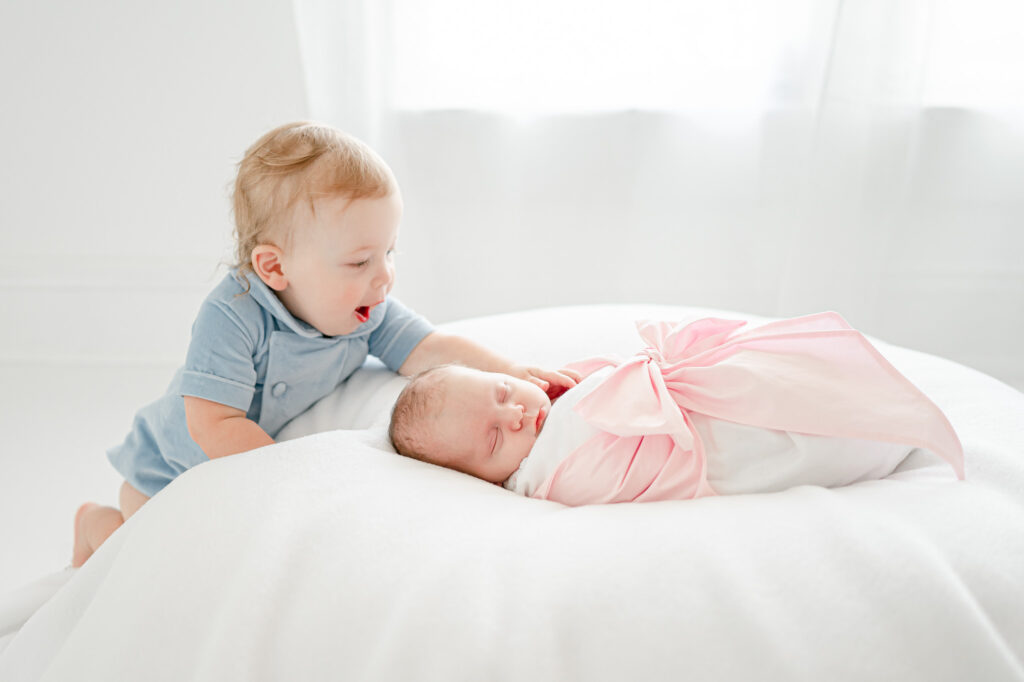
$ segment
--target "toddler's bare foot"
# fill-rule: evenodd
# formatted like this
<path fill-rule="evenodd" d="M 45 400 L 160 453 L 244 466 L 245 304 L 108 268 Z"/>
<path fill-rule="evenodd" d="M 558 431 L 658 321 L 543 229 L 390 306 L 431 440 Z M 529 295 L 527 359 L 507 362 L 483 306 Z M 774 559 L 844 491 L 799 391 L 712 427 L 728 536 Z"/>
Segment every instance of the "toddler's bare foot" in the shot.
<path fill-rule="evenodd" d="M 74 528 L 74 539 L 73 556 L 71 565 L 76 568 L 81 567 L 93 552 L 93 548 L 89 547 L 84 526 L 84 517 L 90 510 L 98 506 L 96 503 L 88 502 L 79 507 L 75 515 Z"/>

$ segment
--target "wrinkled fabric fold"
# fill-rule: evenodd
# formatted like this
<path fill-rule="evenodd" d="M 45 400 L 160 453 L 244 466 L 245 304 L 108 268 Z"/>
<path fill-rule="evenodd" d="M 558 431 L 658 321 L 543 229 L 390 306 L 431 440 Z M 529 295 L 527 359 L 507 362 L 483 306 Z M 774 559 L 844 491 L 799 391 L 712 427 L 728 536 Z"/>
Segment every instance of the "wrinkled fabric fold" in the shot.
<path fill-rule="evenodd" d="M 688 323 L 645 321 L 636 324 L 646 348 L 630 359 L 593 358 L 571 365 L 585 375 L 611 364 L 616 369 L 574 408 L 599 433 L 570 454 L 533 495 L 571 505 L 692 498 L 715 494 L 707 480 L 707 464 L 703 443 L 687 415 L 694 412 L 733 422 L 783 431 L 895 443 L 928 450 L 947 460 L 960 480 L 964 477 L 963 452 L 958 437 L 943 412 L 892 365 L 837 313 L 829 312 L 772 322 L 744 332 L 744 321 L 707 318 Z"/>

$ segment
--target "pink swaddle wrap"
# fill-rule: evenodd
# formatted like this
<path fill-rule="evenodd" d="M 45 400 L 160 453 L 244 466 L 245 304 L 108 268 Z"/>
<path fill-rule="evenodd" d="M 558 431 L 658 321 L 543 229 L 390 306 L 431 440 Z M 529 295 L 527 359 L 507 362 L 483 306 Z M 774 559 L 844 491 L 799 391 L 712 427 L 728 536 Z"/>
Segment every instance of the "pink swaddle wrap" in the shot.
<path fill-rule="evenodd" d="M 599 432 L 565 458 L 532 496 L 572 505 L 693 498 L 716 493 L 707 482 L 707 463 L 702 441 L 688 415 L 692 412 L 742 424 L 790 432 L 896 443 L 931 451 L 950 463 L 959 479 L 964 477 L 962 446 L 943 412 L 884 358 L 861 333 L 851 328 L 839 314 L 830 312 L 773 322 L 739 334 L 743 321 L 708 318 L 689 323 L 643 322 L 636 325 L 648 348 L 626 361 L 600 357 L 570 365 L 586 375 L 610 365 L 616 368 L 573 409 Z"/>

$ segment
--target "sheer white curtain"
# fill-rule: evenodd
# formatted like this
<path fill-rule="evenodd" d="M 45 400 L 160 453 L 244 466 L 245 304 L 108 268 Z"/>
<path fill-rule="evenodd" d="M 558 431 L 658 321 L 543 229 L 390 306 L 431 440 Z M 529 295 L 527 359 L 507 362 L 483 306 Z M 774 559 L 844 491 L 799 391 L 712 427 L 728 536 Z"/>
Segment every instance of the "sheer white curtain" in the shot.
<path fill-rule="evenodd" d="M 535 0 L 490 3 L 479 0 L 295 0 L 312 114 L 349 130 L 380 148 L 399 176 L 406 202 L 397 293 L 409 304 L 437 320 L 545 305 L 627 301 L 666 302 L 787 316 L 834 308 L 870 334 L 960 360 L 1024 386 L 1024 190 L 1024 34 L 1024 6 L 1012 0 L 774 0 L 604 2 Z"/>

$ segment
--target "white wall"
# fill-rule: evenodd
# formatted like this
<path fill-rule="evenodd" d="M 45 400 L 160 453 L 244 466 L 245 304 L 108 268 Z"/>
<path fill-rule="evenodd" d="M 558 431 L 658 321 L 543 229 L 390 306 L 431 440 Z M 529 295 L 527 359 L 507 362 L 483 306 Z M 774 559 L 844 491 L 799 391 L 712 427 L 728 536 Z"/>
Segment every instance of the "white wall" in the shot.
<path fill-rule="evenodd" d="M 180 362 L 194 309 L 213 281 L 218 263 L 230 255 L 229 181 L 246 146 L 271 125 L 306 116 L 307 109 L 291 3 L 267 0 L 233 3 L 184 0 L 165 2 L 95 1 L 90 3 L 6 0 L 0 6 L 0 80 L 3 84 L 0 133 L 2 147 L 0 221 L 7 261 L 0 277 L 3 329 L 0 333 L 0 363 L 107 362 Z"/>

